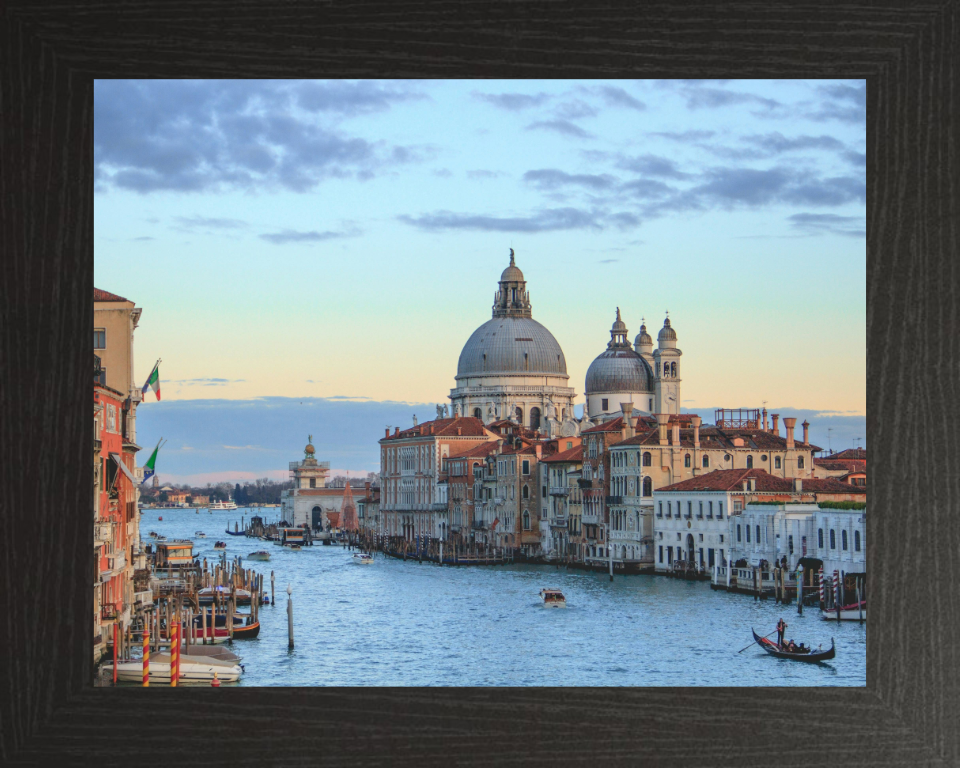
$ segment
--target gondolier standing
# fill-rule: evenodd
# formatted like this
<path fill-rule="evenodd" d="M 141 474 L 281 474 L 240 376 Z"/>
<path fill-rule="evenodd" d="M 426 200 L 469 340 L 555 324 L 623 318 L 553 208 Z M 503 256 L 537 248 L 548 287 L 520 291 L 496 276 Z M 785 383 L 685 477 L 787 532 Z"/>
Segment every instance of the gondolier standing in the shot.
<path fill-rule="evenodd" d="M 783 621 L 782 616 L 778 621 L 776 626 L 777 634 L 777 640 L 778 646 L 782 647 L 783 645 L 784 636 L 786 629 L 788 625 Z"/>

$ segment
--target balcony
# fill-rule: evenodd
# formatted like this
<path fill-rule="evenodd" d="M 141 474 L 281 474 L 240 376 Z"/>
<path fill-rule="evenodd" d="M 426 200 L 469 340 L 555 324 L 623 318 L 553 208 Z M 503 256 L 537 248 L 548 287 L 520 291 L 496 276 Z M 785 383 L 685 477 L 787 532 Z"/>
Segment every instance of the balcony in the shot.
<path fill-rule="evenodd" d="M 435 502 L 430 505 L 430 510 L 436 512 L 443 511 L 447 511 L 448 507 L 447 502 Z"/>
<path fill-rule="evenodd" d="M 474 520 L 471 524 L 471 528 L 474 530 L 486 530 L 487 526 L 485 522 L 481 520 Z"/>
<path fill-rule="evenodd" d="M 598 514 L 593 514 L 584 512 L 581 516 L 581 523 L 585 525 L 599 525 L 602 521 L 602 516 Z"/>
<path fill-rule="evenodd" d="M 568 518 L 565 516 L 559 516 L 550 520 L 550 526 L 554 528 L 561 528 L 566 529 L 568 524 Z"/>
<path fill-rule="evenodd" d="M 559 496 L 564 497 L 569 495 L 571 490 L 569 486 L 563 486 L 555 487 L 551 486 L 549 489 L 549 495 L 554 496 Z"/>
<path fill-rule="evenodd" d="M 623 505 L 623 496 L 605 496 L 605 502 L 608 506 L 615 505 Z"/>
<path fill-rule="evenodd" d="M 684 519 L 691 519 L 692 515 L 692 514 L 688 512 L 683 515 Z"/>

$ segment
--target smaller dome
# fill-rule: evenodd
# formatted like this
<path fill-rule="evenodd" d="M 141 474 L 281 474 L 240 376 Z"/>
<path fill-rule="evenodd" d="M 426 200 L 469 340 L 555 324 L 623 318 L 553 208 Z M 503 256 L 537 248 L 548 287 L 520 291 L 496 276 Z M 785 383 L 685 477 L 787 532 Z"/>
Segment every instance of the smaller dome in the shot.
<path fill-rule="evenodd" d="M 667 317 L 664 322 L 664 326 L 660 331 L 658 335 L 658 341 L 662 341 L 666 340 L 675 341 L 677 340 L 677 335 L 675 331 L 671 326 L 669 317 Z"/>
<path fill-rule="evenodd" d="M 501 274 L 500 282 L 524 282 L 524 277 L 522 272 L 515 264 L 513 248 L 510 248 L 510 264 Z"/>
<path fill-rule="evenodd" d="M 617 307 L 616 312 L 616 319 L 613 325 L 611 330 L 615 332 L 621 332 L 625 334 L 628 330 L 626 324 L 622 321 L 620 313 L 619 307 Z"/>
<path fill-rule="evenodd" d="M 638 347 L 643 346 L 651 346 L 652 348 L 653 342 L 652 338 L 648 333 L 645 323 L 642 322 L 639 333 L 635 338 L 634 345 Z"/>

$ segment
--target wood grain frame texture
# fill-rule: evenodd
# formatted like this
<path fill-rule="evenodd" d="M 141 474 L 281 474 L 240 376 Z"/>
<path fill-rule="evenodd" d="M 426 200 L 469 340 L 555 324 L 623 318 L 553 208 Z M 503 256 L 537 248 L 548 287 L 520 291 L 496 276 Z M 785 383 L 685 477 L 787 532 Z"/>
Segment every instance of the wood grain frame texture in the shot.
<path fill-rule="evenodd" d="M 960 765 L 960 585 L 955 566 L 960 542 L 958 448 L 958 100 L 958 2 L 814 1 L 797 7 L 771 2 L 657 4 L 542 2 L 274 2 L 13 2 L 0 7 L 0 223 L 2 259 L 0 402 L 2 548 L 0 602 L 0 763 L 11 765 L 183 766 L 462 765 L 827 766 Z M 90 365 L 93 271 L 93 78 L 203 77 L 588 77 L 865 78 L 868 83 L 867 389 L 871 464 L 870 557 L 871 609 L 866 688 L 442 689 L 92 689 L 89 575 L 92 569 Z M 810 317 L 810 329 L 830 344 L 830 329 Z"/>

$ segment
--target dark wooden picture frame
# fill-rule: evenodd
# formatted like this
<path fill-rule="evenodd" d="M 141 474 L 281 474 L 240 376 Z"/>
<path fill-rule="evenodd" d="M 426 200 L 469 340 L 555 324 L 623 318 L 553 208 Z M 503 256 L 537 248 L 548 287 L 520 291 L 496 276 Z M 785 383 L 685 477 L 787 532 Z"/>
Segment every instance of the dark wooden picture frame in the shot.
<path fill-rule="evenodd" d="M 952 570 L 960 537 L 957 419 L 960 187 L 960 21 L 957 2 L 758 3 L 609 4 L 453 2 L 434 3 L 244 2 L 55 4 L 18 1 L 0 6 L 0 253 L 4 254 L 0 299 L 2 438 L 0 560 L 0 763 L 7 765 L 394 765 L 604 764 L 658 766 L 943 766 L 960 764 L 960 581 Z M 732 688 L 484 689 L 94 689 L 89 624 L 92 566 L 90 366 L 93 272 L 93 85 L 94 78 L 209 77 L 541 77 L 866 78 L 868 85 L 867 383 L 871 468 L 870 550 L 871 606 L 866 688 L 751 688 L 749 678 Z M 830 344 L 830 331 L 811 317 L 810 330 Z"/>

